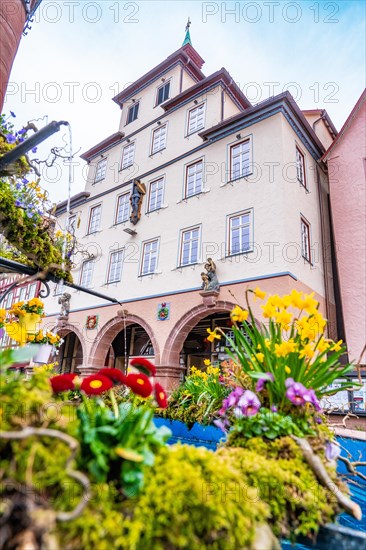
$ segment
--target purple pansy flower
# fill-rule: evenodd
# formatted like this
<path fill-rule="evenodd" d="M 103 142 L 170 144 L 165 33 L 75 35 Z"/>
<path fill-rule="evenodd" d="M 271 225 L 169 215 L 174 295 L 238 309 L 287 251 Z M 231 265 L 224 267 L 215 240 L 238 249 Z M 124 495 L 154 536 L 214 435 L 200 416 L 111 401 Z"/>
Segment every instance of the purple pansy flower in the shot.
<path fill-rule="evenodd" d="M 17 132 L 18 135 L 22 135 L 26 133 L 26 130 L 23 128 Z"/>
<path fill-rule="evenodd" d="M 25 178 L 21 178 L 23 179 L 21 180 L 24 185 L 28 184 L 29 182 L 30 181 Z"/>
<path fill-rule="evenodd" d="M 236 387 L 229 395 L 228 397 L 223 400 L 222 407 L 219 411 L 219 415 L 224 415 L 227 409 L 236 405 L 238 401 L 243 394 L 244 393 L 244 389 L 240 387 Z"/>
<path fill-rule="evenodd" d="M 228 431 L 227 429 L 229 425 L 229 424 L 228 420 L 224 419 L 215 419 L 213 423 L 220 429 L 224 432 L 226 433 Z"/>
<path fill-rule="evenodd" d="M 297 406 L 304 405 L 306 402 L 305 397 L 308 391 L 301 383 L 294 382 L 288 386 L 287 384 L 288 380 L 293 380 L 288 378 L 285 383 L 287 388 L 288 388 L 286 392 L 286 396 L 291 402 Z"/>
<path fill-rule="evenodd" d="M 271 411 L 275 413 L 278 412 L 278 409 L 276 405 L 272 405 L 271 407 Z"/>
<path fill-rule="evenodd" d="M 12 133 L 11 135 L 10 133 L 6 135 L 6 139 L 9 144 L 11 144 L 15 143 L 16 139 L 16 138 Z"/>
<path fill-rule="evenodd" d="M 315 422 L 318 424 L 322 424 L 322 419 L 319 417 L 315 417 Z"/>
<path fill-rule="evenodd" d="M 22 207 L 23 205 L 23 203 L 19 200 L 17 199 L 15 202 L 15 206 L 18 207 Z"/>
<path fill-rule="evenodd" d="M 248 416 L 252 416 L 256 415 L 261 406 L 261 403 L 255 393 L 247 389 L 242 396 L 238 401 L 237 406 L 234 410 L 234 415 L 238 417 L 243 416 L 241 415 Z"/>
<path fill-rule="evenodd" d="M 294 378 L 287 378 L 285 382 L 286 389 L 287 388 L 288 388 L 294 384 L 296 382 L 292 379 Z"/>
<path fill-rule="evenodd" d="M 325 455 L 328 461 L 332 461 L 337 459 L 339 457 L 341 450 L 340 452 L 340 447 L 334 443 L 330 442 L 327 442 L 325 450 Z"/>
<path fill-rule="evenodd" d="M 313 389 L 309 389 L 304 397 L 304 398 L 306 402 L 310 402 L 318 412 L 322 411 L 322 408 L 316 395 Z"/>
<path fill-rule="evenodd" d="M 263 390 L 267 382 L 272 382 L 274 381 L 274 377 L 272 373 L 268 372 L 266 372 L 262 378 L 258 379 L 258 381 L 255 388 L 257 392 L 259 392 Z"/>
<path fill-rule="evenodd" d="M 37 146 L 36 146 L 32 148 L 31 152 L 35 154 L 36 153 L 38 149 L 37 150 Z"/>

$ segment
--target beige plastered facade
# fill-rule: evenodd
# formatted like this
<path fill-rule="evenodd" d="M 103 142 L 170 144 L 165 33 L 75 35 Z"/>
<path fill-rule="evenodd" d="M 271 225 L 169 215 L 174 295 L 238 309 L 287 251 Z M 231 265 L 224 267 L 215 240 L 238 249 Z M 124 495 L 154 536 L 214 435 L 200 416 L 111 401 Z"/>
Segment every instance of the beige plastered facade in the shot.
<path fill-rule="evenodd" d="M 326 171 L 318 159 L 328 146 L 329 135 L 321 140 L 326 131 L 319 123 L 317 142 L 304 115 L 287 115 L 285 107 L 258 115 L 252 123 L 247 120 L 245 108 L 238 103 L 226 84 L 220 81 L 182 100 L 176 107 L 168 110 L 155 105 L 157 90 L 163 79 L 170 82 L 170 100 L 196 84 L 196 78 L 179 64 L 161 73 L 123 102 L 119 131 L 125 135 L 115 144 L 89 158 L 88 177 L 85 189 L 91 195 L 82 201 L 72 203 L 71 211 L 79 220 L 76 236 L 81 245 L 94 255 L 91 289 L 117 299 L 122 305 L 114 305 L 80 291 L 66 289 L 71 295 L 71 311 L 66 326 L 58 326 L 59 334 L 76 333 L 82 345 L 79 370 L 84 376 L 104 365 L 106 356 L 114 337 L 129 324 L 138 323 L 146 330 L 154 347 L 153 360 L 157 366 L 159 378 L 169 390 L 180 381 L 183 369 L 178 359 L 186 336 L 198 321 L 214 313 L 227 312 L 237 303 L 245 308 L 245 290 L 259 286 L 266 292 L 284 294 L 295 288 L 307 293 L 314 292 L 330 322 L 330 335 L 336 337 L 334 294 L 330 252 L 329 222 L 326 209 L 328 186 Z M 148 188 L 152 180 L 164 177 L 164 193 L 161 209 L 148 213 L 148 196 L 143 199 L 140 221 L 134 226 L 128 221 L 115 225 L 116 207 L 119 195 L 131 192 L 133 178 L 139 178 Z M 251 212 L 250 240 L 252 244 L 250 252 L 228 256 L 229 216 L 241 212 Z M 179 253 L 182 230 L 193 227 L 200 228 L 200 250 L 197 264 L 180 267 Z M 230 164 L 230 147 L 245 140 L 250 140 L 250 175 L 231 181 Z M 208 256 L 214 259 L 221 288 L 219 294 L 208 299 L 201 295 L 201 272 Z M 202 158 L 204 169 L 203 191 L 195 196 L 184 198 L 186 166 Z M 155 273 L 141 277 L 143 243 L 158 238 L 158 259 Z M 125 251 L 121 280 L 112 284 L 107 283 L 110 255 L 117 250 Z M 204 129 L 187 136 L 188 110 L 204 103 Z M 151 155 L 152 132 L 167 123 L 166 148 Z M 311 262 L 303 258 L 301 240 L 301 218 L 305 219 L 310 226 Z M 46 301 L 47 327 L 57 327 L 58 297 L 52 294 Z M 122 150 L 130 142 L 135 142 L 134 165 L 121 171 Z M 101 222 L 98 231 L 88 236 L 90 209 L 101 204 Z M 296 178 L 296 147 L 303 153 L 306 173 L 306 189 Z M 140 101 L 138 120 L 126 125 L 127 112 L 133 101 Z M 164 321 L 157 320 L 158 305 L 163 302 L 170 303 L 170 318 Z M 107 158 L 106 177 L 94 184 L 97 163 Z M 225 128 L 215 137 L 206 139 L 199 134 L 224 123 Z M 93 314 L 100 316 L 97 329 L 85 330 L 86 317 Z M 73 271 L 74 282 L 80 284 L 81 263 Z M 62 207 L 58 213 L 58 223 L 64 227 L 66 214 Z M 260 318 L 260 302 L 254 304 L 255 314 Z M 236 124 L 230 124 L 241 114 L 245 117 Z M 129 235 L 123 229 L 133 229 L 137 234 Z"/>

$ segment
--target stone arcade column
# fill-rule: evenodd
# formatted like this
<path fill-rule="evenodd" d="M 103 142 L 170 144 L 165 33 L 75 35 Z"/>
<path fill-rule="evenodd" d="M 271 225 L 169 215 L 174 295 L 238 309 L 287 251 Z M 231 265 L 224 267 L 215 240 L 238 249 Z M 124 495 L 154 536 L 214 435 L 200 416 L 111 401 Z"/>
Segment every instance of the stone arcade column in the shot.
<path fill-rule="evenodd" d="M 156 366 L 157 372 L 156 379 L 163 387 L 169 393 L 173 391 L 181 384 L 183 379 L 183 375 L 185 371 L 185 366 Z"/>
<path fill-rule="evenodd" d="M 82 365 L 77 366 L 77 370 L 79 371 L 81 377 L 83 378 L 91 375 L 94 374 L 99 371 L 102 366 L 95 366 L 84 364 Z"/>

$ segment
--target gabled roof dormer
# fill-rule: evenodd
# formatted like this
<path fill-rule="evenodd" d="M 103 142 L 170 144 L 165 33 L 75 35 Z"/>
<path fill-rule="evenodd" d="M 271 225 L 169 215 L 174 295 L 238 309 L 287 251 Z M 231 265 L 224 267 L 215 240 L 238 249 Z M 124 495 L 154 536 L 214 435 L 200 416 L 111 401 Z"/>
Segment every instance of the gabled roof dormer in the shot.
<path fill-rule="evenodd" d="M 197 82 L 204 80 L 205 76 L 201 69 L 204 63 L 204 61 L 197 51 L 193 47 L 190 41 L 185 40 L 183 46 L 165 59 L 165 60 L 145 74 L 113 98 L 113 100 L 122 108 L 124 102 L 131 98 L 139 92 L 161 77 L 165 73 L 177 65 L 180 65 L 183 69 L 187 71 L 194 81 Z"/>

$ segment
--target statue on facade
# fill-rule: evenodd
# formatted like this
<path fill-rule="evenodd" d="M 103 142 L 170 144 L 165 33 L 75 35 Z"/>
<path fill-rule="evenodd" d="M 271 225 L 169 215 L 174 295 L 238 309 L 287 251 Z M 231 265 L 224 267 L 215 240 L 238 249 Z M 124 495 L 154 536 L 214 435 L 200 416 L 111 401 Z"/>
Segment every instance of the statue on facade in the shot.
<path fill-rule="evenodd" d="M 130 195 L 131 211 L 130 222 L 135 225 L 136 225 L 139 220 L 141 216 L 141 208 L 143 197 L 146 193 L 146 186 L 137 179 L 133 181 L 133 186 L 131 196 Z"/>
<path fill-rule="evenodd" d="M 205 263 L 204 267 L 207 273 L 203 272 L 201 274 L 202 282 L 203 280 L 202 287 L 202 291 L 218 291 L 220 287 L 218 279 L 216 273 L 216 266 L 212 258 L 208 258 Z"/>
<path fill-rule="evenodd" d="M 203 272 L 201 274 L 202 282 L 202 290 L 204 290 L 204 291 L 208 289 L 209 282 L 209 278 L 207 273 Z"/>
<path fill-rule="evenodd" d="M 65 292 L 58 299 L 58 303 L 60 304 L 61 308 L 60 314 L 59 314 L 58 318 L 63 320 L 67 320 L 69 318 L 70 306 L 71 295 L 70 294 Z"/>

